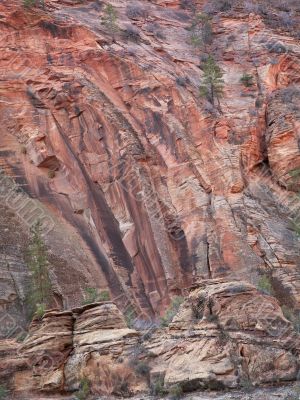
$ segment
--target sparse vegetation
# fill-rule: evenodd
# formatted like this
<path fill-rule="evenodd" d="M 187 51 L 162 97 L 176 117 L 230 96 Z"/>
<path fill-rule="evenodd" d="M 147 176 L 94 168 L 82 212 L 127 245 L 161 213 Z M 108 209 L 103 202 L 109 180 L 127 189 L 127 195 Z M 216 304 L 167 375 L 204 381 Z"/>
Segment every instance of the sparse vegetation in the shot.
<path fill-rule="evenodd" d="M 78 392 L 77 391 L 76 396 L 75 398 L 78 400 L 86 400 L 88 397 L 90 393 L 90 384 L 89 380 L 85 377 L 81 379 L 80 384 L 80 388 Z"/>
<path fill-rule="evenodd" d="M 182 398 L 183 394 L 183 390 L 181 385 L 179 384 L 177 384 L 172 386 L 168 389 L 169 399 L 172 400 L 180 400 Z"/>
<path fill-rule="evenodd" d="M 291 223 L 291 228 L 300 238 L 300 222 L 299 222 L 296 220 L 292 220 Z"/>
<path fill-rule="evenodd" d="M 220 109 L 220 98 L 223 94 L 223 85 L 224 87 L 223 73 L 220 67 L 216 63 L 212 56 L 208 56 L 207 60 L 201 66 L 204 73 L 203 79 L 201 84 L 199 88 L 200 95 L 210 101 L 214 107 L 217 100 Z"/>
<path fill-rule="evenodd" d="M 89 288 L 85 288 L 85 291 L 84 300 L 82 304 L 85 305 L 103 301 L 109 301 L 110 299 L 110 295 L 108 291 L 106 290 L 100 291 L 99 292 L 97 288 L 87 287 Z"/>
<path fill-rule="evenodd" d="M 55 171 L 53 170 L 49 170 L 48 173 L 48 177 L 49 179 L 53 179 L 55 176 Z"/>
<path fill-rule="evenodd" d="M 44 0 L 23 0 L 23 5 L 25 8 L 29 8 L 36 7 L 36 6 L 42 8 L 46 7 L 45 6 Z"/>
<path fill-rule="evenodd" d="M 99 301 L 108 301 L 110 300 L 110 296 L 109 291 L 105 290 L 101 291 L 100 291 L 99 295 L 98 299 L 99 297 Z"/>
<path fill-rule="evenodd" d="M 25 145 L 22 145 L 20 149 L 21 154 L 26 155 L 27 154 L 27 150 Z"/>
<path fill-rule="evenodd" d="M 208 15 L 204 14 L 197 14 L 194 18 L 192 24 L 190 28 L 191 33 L 190 38 L 190 42 L 193 47 L 201 49 L 207 50 L 207 46 L 212 43 L 213 35 L 212 27 L 211 23 L 211 19 Z"/>
<path fill-rule="evenodd" d="M 29 309 L 30 317 L 35 313 L 39 316 L 41 316 L 49 303 L 51 299 L 51 281 L 49 275 L 49 263 L 47 257 L 47 250 L 42 237 L 42 226 L 40 221 L 38 221 L 31 230 L 31 239 L 27 253 L 27 261 L 31 274 L 31 279 L 30 290 L 27 298 L 27 302 Z"/>
<path fill-rule="evenodd" d="M 293 390 L 292 388 L 293 392 L 294 393 L 291 393 L 286 396 L 285 396 L 284 400 L 299 400 L 300 398 L 300 386 L 298 383 L 297 385 Z"/>
<path fill-rule="evenodd" d="M 271 282 L 268 276 L 266 275 L 262 275 L 258 282 L 257 289 L 263 293 L 266 294 L 271 295 L 273 294 L 273 290 Z"/>
<path fill-rule="evenodd" d="M 36 4 L 36 0 L 23 0 L 23 3 L 24 7 L 29 8 L 31 8 L 35 6 Z"/>
<path fill-rule="evenodd" d="M 35 315 L 38 319 L 40 319 L 44 316 L 46 308 L 45 304 L 37 304 Z"/>
<path fill-rule="evenodd" d="M 300 333 L 300 313 L 299 311 L 295 311 L 285 305 L 284 305 L 280 308 L 282 308 L 282 311 L 286 319 L 288 319 L 293 325 L 296 332 Z"/>
<path fill-rule="evenodd" d="M 227 12 L 231 10 L 232 9 L 233 1 L 234 0 L 212 0 L 206 4 L 205 9 L 206 12 L 212 14 L 220 12 Z"/>
<path fill-rule="evenodd" d="M 170 306 L 163 317 L 161 319 L 161 326 L 166 327 L 168 326 L 178 311 L 180 306 L 184 300 L 184 298 L 180 296 L 177 296 L 173 298 Z"/>
<path fill-rule="evenodd" d="M 114 40 L 115 40 L 115 36 L 119 30 L 119 28 L 117 24 L 117 17 L 118 17 L 116 9 L 111 4 L 107 4 L 105 8 L 104 9 L 104 13 L 102 17 L 102 23 L 106 29 L 111 35 L 113 39 Z"/>
<path fill-rule="evenodd" d="M 25 332 L 22 333 L 16 337 L 17 342 L 20 343 L 24 342 L 27 337 L 27 333 Z"/>
<path fill-rule="evenodd" d="M 188 84 L 189 80 L 187 76 L 183 77 L 177 77 L 176 80 L 176 84 L 179 86 L 185 87 Z"/>
<path fill-rule="evenodd" d="M 251 381 L 250 378 L 245 376 L 246 377 L 241 378 L 240 382 L 240 386 L 244 389 L 244 391 L 248 392 L 248 393 L 253 391 L 254 390 L 254 386 Z"/>
<path fill-rule="evenodd" d="M 0 400 L 4 400 L 8 399 L 9 393 L 9 392 L 4 385 L 0 385 Z"/>
<path fill-rule="evenodd" d="M 134 367 L 135 372 L 139 375 L 142 376 L 149 376 L 150 370 L 150 366 L 144 361 L 138 361 Z"/>
<path fill-rule="evenodd" d="M 134 306 L 130 306 L 125 310 L 124 315 L 127 325 L 129 328 L 133 328 L 136 318 L 136 313 L 133 307 Z"/>
<path fill-rule="evenodd" d="M 296 186 L 294 187 L 297 187 L 300 183 L 300 168 L 296 168 L 289 172 L 290 177 L 291 175 L 291 180 L 289 183 L 289 188 L 291 188 L 291 190 L 295 184 Z M 297 215 L 290 219 L 291 224 L 291 228 L 300 238 L 300 223 L 299 216 Z M 299 204 L 300 200 L 300 193 L 299 193 L 295 196 L 295 200 L 298 201 Z"/>
<path fill-rule="evenodd" d="M 133 4 L 129 4 L 126 9 L 126 13 L 127 17 L 134 20 L 143 19 L 147 18 L 148 14 L 148 12 L 147 8 L 142 6 L 138 3 L 131 3 Z"/>
<path fill-rule="evenodd" d="M 296 168 L 298 169 L 293 169 L 293 170 L 289 172 L 289 175 L 294 179 L 300 178 L 300 168 Z"/>
<path fill-rule="evenodd" d="M 180 0 L 180 8 L 188 10 L 195 11 L 196 7 L 195 0 Z"/>
<path fill-rule="evenodd" d="M 168 391 L 164 386 L 164 379 L 161 377 L 157 377 L 150 385 L 150 394 L 153 396 L 165 396 L 167 393 L 168 395 Z"/>
<path fill-rule="evenodd" d="M 244 73 L 240 80 L 241 83 L 246 87 L 250 87 L 254 85 L 253 78 L 253 76 L 249 74 L 245 73 Z"/>
<path fill-rule="evenodd" d="M 165 36 L 159 24 L 155 22 L 154 23 L 150 23 L 146 25 L 146 31 L 151 33 L 157 38 L 162 40 L 165 39 Z"/>
<path fill-rule="evenodd" d="M 140 40 L 140 35 L 138 29 L 132 25 L 127 25 L 124 31 L 123 30 L 123 35 L 126 40 L 129 40 L 135 42 L 139 42 Z"/>
<path fill-rule="evenodd" d="M 287 50 L 286 48 L 282 43 L 278 42 L 268 42 L 266 45 L 266 46 L 270 53 L 283 54 L 287 52 Z"/>

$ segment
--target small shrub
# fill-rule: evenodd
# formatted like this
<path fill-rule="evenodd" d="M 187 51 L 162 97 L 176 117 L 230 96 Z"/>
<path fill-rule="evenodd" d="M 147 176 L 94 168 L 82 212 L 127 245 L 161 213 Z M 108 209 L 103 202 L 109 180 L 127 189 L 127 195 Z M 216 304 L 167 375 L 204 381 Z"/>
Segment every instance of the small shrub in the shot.
<path fill-rule="evenodd" d="M 252 392 L 254 389 L 254 387 L 251 381 L 248 377 L 243 377 L 245 378 L 242 378 L 240 382 L 240 386 L 244 389 L 244 391 L 248 392 Z"/>
<path fill-rule="evenodd" d="M 300 333 L 300 311 L 296 312 L 284 305 L 280 308 L 282 308 L 282 311 L 286 319 L 287 319 L 292 323 L 294 328 L 296 332 Z"/>
<path fill-rule="evenodd" d="M 94 303 L 97 301 L 97 297 L 98 295 L 97 290 L 98 289 L 89 287 L 90 288 L 85 288 L 85 298 L 82 304 L 85 305 L 89 304 Z"/>
<path fill-rule="evenodd" d="M 177 384 L 172 386 L 168 389 L 169 395 L 170 400 L 180 400 L 182 398 L 183 394 L 183 390 L 181 385 L 179 384 Z"/>
<path fill-rule="evenodd" d="M 27 336 L 27 333 L 23 332 L 25 333 L 23 333 L 18 336 L 17 337 L 16 339 L 18 343 L 23 343 L 25 340 Z M 1 396 L 0 398 L 1 400 Z"/>
<path fill-rule="evenodd" d="M 256 101 L 255 102 L 255 108 L 258 109 L 262 108 L 262 107 L 264 103 L 263 98 L 261 97 L 257 97 Z"/>
<path fill-rule="evenodd" d="M 160 25 L 157 23 L 150 23 L 146 25 L 146 31 L 152 33 L 156 38 L 161 39 L 165 39 L 165 36 L 161 29 Z"/>
<path fill-rule="evenodd" d="M 134 328 L 134 326 L 136 318 L 136 313 L 133 307 L 134 306 L 130 306 L 125 310 L 124 315 L 125 319 L 128 327 L 130 328 Z"/>
<path fill-rule="evenodd" d="M 138 375 L 143 376 L 149 376 L 150 371 L 151 369 L 149 365 L 146 362 L 142 361 L 138 361 L 134 368 L 135 371 Z"/>
<path fill-rule="evenodd" d="M 297 385 L 293 390 L 292 388 L 293 392 L 288 394 L 289 395 L 285 396 L 284 400 L 299 400 L 300 398 L 300 386 L 298 383 Z"/>
<path fill-rule="evenodd" d="M 180 0 L 180 8 L 182 9 L 194 11 L 196 10 L 196 7 L 195 0 Z"/>
<path fill-rule="evenodd" d="M 216 323 L 218 322 L 218 318 L 217 315 L 213 314 L 211 314 L 206 317 L 206 318 L 208 322 L 212 322 Z"/>
<path fill-rule="evenodd" d="M 44 316 L 46 309 L 46 305 L 42 303 L 43 304 L 37 304 L 36 308 L 35 315 L 38 319 L 42 319 L 43 315 Z"/>
<path fill-rule="evenodd" d="M 76 397 L 74 397 L 78 400 L 86 400 L 88 397 L 90 393 L 90 381 L 85 377 L 81 379 L 80 384 L 80 388 L 78 392 L 76 393 Z"/>
<path fill-rule="evenodd" d="M 188 83 L 189 81 L 188 77 L 177 77 L 176 80 L 176 84 L 179 86 L 185 87 Z"/>
<path fill-rule="evenodd" d="M 161 319 L 161 326 L 166 327 L 168 326 L 178 311 L 180 306 L 184 300 L 184 298 L 180 296 L 177 296 L 173 298 L 170 306 L 163 317 Z"/>
<path fill-rule="evenodd" d="M 8 399 L 9 393 L 9 392 L 4 385 L 0 385 L 0 400 L 3 400 Z"/>
<path fill-rule="evenodd" d="M 23 5 L 25 8 L 29 8 L 38 7 L 43 9 L 45 8 L 45 4 L 44 0 L 23 0 Z"/>
<path fill-rule="evenodd" d="M 134 20 L 141 19 L 141 18 L 143 19 L 147 18 L 148 14 L 148 9 L 142 6 L 138 3 L 132 3 L 134 4 L 129 4 L 126 9 L 126 13 L 127 17 Z"/>
<path fill-rule="evenodd" d="M 105 290 L 101 291 L 100 290 L 98 297 L 98 301 L 109 301 L 110 299 L 110 295 L 109 291 Z"/>
<path fill-rule="evenodd" d="M 21 154 L 26 155 L 27 154 L 27 150 L 26 146 L 22 145 L 20 149 Z"/>
<path fill-rule="evenodd" d="M 265 294 L 271 295 L 273 294 L 273 290 L 272 285 L 268 276 L 267 275 L 263 275 L 259 280 L 257 288 L 258 288 L 258 290 Z"/>
<path fill-rule="evenodd" d="M 23 0 L 23 3 L 24 7 L 29 8 L 31 8 L 35 6 L 36 4 L 36 0 Z"/>
<path fill-rule="evenodd" d="M 245 73 L 244 73 L 240 80 L 240 81 L 245 87 L 249 87 L 253 86 L 254 82 L 253 81 L 253 76 L 249 74 Z"/>
<path fill-rule="evenodd" d="M 300 91 L 298 87 L 294 86 L 290 86 L 280 91 L 280 95 L 282 100 L 285 104 L 289 104 L 294 101 L 300 99 Z"/>
<path fill-rule="evenodd" d="M 287 52 L 287 50 L 286 48 L 282 43 L 278 42 L 268 42 L 266 45 L 266 46 L 270 53 L 283 54 Z"/>
<path fill-rule="evenodd" d="M 221 0 L 220 3 L 219 7 L 219 11 L 223 12 L 230 11 L 232 7 L 231 2 L 227 0 Z"/>
<path fill-rule="evenodd" d="M 127 25 L 126 29 L 124 30 L 123 35 L 126 40 L 129 40 L 135 42 L 139 42 L 140 40 L 140 35 L 138 29 L 132 25 Z"/>
<path fill-rule="evenodd" d="M 49 179 L 53 179 L 55 176 L 55 171 L 53 170 L 49 170 L 48 173 L 48 177 Z"/>
<path fill-rule="evenodd" d="M 98 292 L 97 288 L 87 287 L 89 288 L 85 288 L 84 302 L 81 304 L 84 305 L 90 304 L 102 301 L 109 301 L 110 299 L 110 295 L 108 291 L 106 290 Z"/>
<path fill-rule="evenodd" d="M 168 395 L 168 391 L 164 386 L 164 380 L 162 377 L 158 377 L 154 382 L 151 382 L 150 387 L 150 394 L 153 396 L 165 396 L 167 393 Z"/>

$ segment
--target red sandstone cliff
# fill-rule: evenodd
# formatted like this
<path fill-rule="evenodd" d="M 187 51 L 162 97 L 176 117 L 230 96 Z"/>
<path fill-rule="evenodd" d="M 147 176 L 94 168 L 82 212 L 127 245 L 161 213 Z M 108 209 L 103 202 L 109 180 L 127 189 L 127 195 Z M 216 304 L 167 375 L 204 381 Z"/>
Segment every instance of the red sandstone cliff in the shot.
<path fill-rule="evenodd" d="M 45 7 L 25 8 L 21 0 L 3 0 L 0 5 L 0 222 L 0 275 L 1 337 L 11 338 L 26 324 L 23 306 L 28 280 L 28 270 L 24 259 L 31 223 L 39 214 L 48 228 L 44 237 L 49 250 L 53 298 L 57 306 L 69 311 L 47 313 L 41 321 L 32 323 L 30 335 L 22 345 L 9 341 L 0 342 L 0 378 L 16 391 L 70 391 L 78 389 L 81 378 L 88 374 L 95 394 L 120 394 L 108 377 L 126 382 L 128 394 L 148 390 L 148 378 L 141 378 L 131 366 L 132 357 L 149 364 L 151 382 L 162 375 L 166 387 L 179 383 L 186 391 L 200 387 L 239 387 L 243 381 L 258 384 L 295 380 L 299 369 L 299 338 L 292 325 L 283 315 L 280 306 L 296 315 L 300 305 L 300 246 L 295 227 L 300 211 L 298 196 L 300 159 L 300 47 L 299 43 L 300 7 L 295 1 L 282 2 L 200 1 L 159 0 L 130 2 L 122 0 L 114 1 L 119 29 L 113 39 L 100 21 L 107 1 L 45 1 Z M 159 331 L 143 341 L 143 352 L 135 353 L 141 344 L 141 334 L 127 327 L 117 307 L 112 304 L 79 308 L 86 286 L 107 289 L 121 310 L 131 303 L 141 318 L 162 314 L 175 294 L 186 295 L 193 284 L 193 290 L 168 329 Z M 203 78 L 201 67 L 205 54 L 189 45 L 189 29 L 195 11 L 204 11 L 212 17 L 213 40 L 206 50 L 212 54 L 224 72 L 224 93 L 218 110 L 199 96 L 199 86 Z M 256 291 L 262 273 L 269 277 L 273 297 Z M 245 72 L 253 77 L 253 86 L 245 87 L 240 81 Z M 127 6 L 134 3 L 135 12 L 128 12 Z"/>
<path fill-rule="evenodd" d="M 193 11 L 179 1 L 135 1 L 147 11 L 131 19 L 126 14 L 127 1 L 115 1 L 120 29 L 113 41 L 100 22 L 105 1 L 45 1 L 45 8 L 24 8 L 21 1 L 4 1 L 0 5 L 0 164 L 6 175 L 12 177 L 26 193 L 26 201 L 32 197 L 55 225 L 45 238 L 50 251 L 56 302 L 61 306 L 76 306 L 81 302 L 84 287 L 108 288 L 121 307 L 129 299 L 143 315 L 152 316 L 163 312 L 173 294 L 180 294 L 198 278 L 242 279 L 257 285 L 260 273 L 268 273 L 276 297 L 290 308 L 299 309 L 300 294 L 299 269 L 300 263 L 299 240 L 291 222 L 300 213 L 295 195 L 300 184 L 290 173 L 300 167 L 299 80 L 300 47 L 296 34 L 299 23 L 299 6 L 291 1 L 289 10 L 293 27 L 282 22 L 284 10 L 268 5 L 267 13 L 241 2 L 232 2 L 232 7 L 211 9 L 202 1 L 196 2 L 196 9 L 211 12 L 214 35 L 209 50 L 224 71 L 225 88 L 220 111 L 212 109 L 209 103 L 199 97 L 199 87 L 203 74 L 199 67 L 201 55 L 188 42 Z M 22 315 L 16 299 L 23 296 L 26 268 L 22 254 L 28 235 L 27 227 L 19 221 L 12 222 L 8 210 L 22 215 L 23 203 L 1 191 L 3 219 L 1 254 L 10 262 L 11 270 L 7 272 L 5 263 L 0 277 L 1 301 L 17 315 Z M 246 89 L 239 80 L 245 72 L 254 76 L 254 85 Z M 135 27 L 135 41 L 127 33 L 129 24 Z"/>

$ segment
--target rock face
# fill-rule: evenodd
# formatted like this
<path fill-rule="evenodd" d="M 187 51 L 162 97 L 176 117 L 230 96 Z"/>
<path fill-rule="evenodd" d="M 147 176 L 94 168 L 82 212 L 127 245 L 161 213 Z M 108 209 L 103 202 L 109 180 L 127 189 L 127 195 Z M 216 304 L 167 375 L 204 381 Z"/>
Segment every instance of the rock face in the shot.
<path fill-rule="evenodd" d="M 79 388 L 83 378 L 88 378 L 92 394 L 113 396 L 117 395 L 128 396 L 149 391 L 149 385 L 153 387 L 159 380 L 166 389 L 179 386 L 186 392 L 201 388 L 235 388 L 266 383 L 274 383 L 296 380 L 299 369 L 300 338 L 289 321 L 285 319 L 278 303 L 273 297 L 260 293 L 250 284 L 240 281 L 210 280 L 196 285 L 182 305 L 168 328 L 141 332 L 128 328 L 122 315 L 116 306 L 110 302 L 95 304 L 65 312 L 50 311 L 40 320 L 33 320 L 28 338 L 17 349 L 11 342 L 7 345 L 4 356 L 10 353 L 9 363 L 5 361 L 0 373 L 11 379 L 11 388 L 20 396 L 25 389 L 19 384 L 26 380 L 26 390 L 42 393 L 57 391 L 64 392 L 74 392 Z"/>
<path fill-rule="evenodd" d="M 290 322 L 285 319 L 277 302 L 272 297 L 259 293 L 253 286 L 243 282 L 232 282 L 214 280 L 200 284 L 198 288 L 192 291 L 187 301 L 183 303 L 177 315 L 173 320 L 163 340 L 158 336 L 150 345 L 151 351 L 158 356 L 159 363 L 152 369 L 151 374 L 163 372 L 165 385 L 169 386 L 180 383 L 185 390 L 205 387 L 218 388 L 243 386 L 250 383 L 255 384 L 270 383 L 280 381 L 289 381 L 297 378 L 299 363 L 299 336 L 294 330 Z"/>
<path fill-rule="evenodd" d="M 288 1 L 288 10 L 278 1 L 253 4 L 248 1 L 199 1 L 162 0 L 112 1 L 117 14 L 117 30 L 102 23 L 108 1 L 44 0 L 44 6 L 25 7 L 22 0 L 3 0 L 0 5 L 0 336 L 0 376 L 14 391 L 45 392 L 71 392 L 79 389 L 82 378 L 89 377 L 92 391 L 98 395 L 129 395 L 144 391 L 162 379 L 166 388 L 179 384 L 186 391 L 198 388 L 229 387 L 295 380 L 299 365 L 299 338 L 281 310 L 281 305 L 295 324 L 300 308 L 300 255 L 297 228 L 300 223 L 299 191 L 300 187 L 300 135 L 299 114 L 300 46 L 296 33 L 300 23 L 300 9 L 294 0 Z M 21 335 L 26 324 L 25 303 L 29 277 L 26 259 L 30 228 L 40 218 L 44 227 L 43 238 L 48 248 L 54 310 L 32 323 L 29 336 L 21 345 L 10 338 Z M 131 309 L 140 322 L 162 316 L 174 295 L 188 295 L 169 328 L 144 335 L 126 326 L 121 310 Z M 198 94 L 203 77 L 203 62 L 211 53 L 224 73 L 223 95 L 216 107 Z M 190 42 L 190 29 L 195 12 L 206 12 L 211 18 L 212 39 L 206 48 L 194 48 Z M 109 290 L 113 301 L 79 308 L 87 287 Z M 256 290 L 264 283 L 272 297 Z M 251 84 L 243 84 L 246 74 L 251 76 Z"/>
<path fill-rule="evenodd" d="M 114 38 L 101 22 L 106 2 L 90 1 L 77 2 L 45 0 L 45 8 L 24 8 L 21 0 L 0 2 L 0 72 L 1 78 L 0 119 L 0 164 L 5 173 L 18 182 L 28 199 L 33 200 L 52 223 L 44 238 L 51 252 L 52 275 L 56 306 L 68 308 L 79 305 L 86 287 L 107 288 L 119 306 L 129 301 L 140 314 L 152 317 L 163 312 L 174 294 L 178 294 L 199 278 L 243 278 L 257 285 L 260 272 L 269 273 L 276 297 L 293 308 L 299 308 L 299 270 L 300 262 L 299 241 L 290 221 L 299 216 L 299 203 L 295 195 L 299 187 L 298 178 L 290 174 L 300 166 L 299 137 L 299 43 L 286 23 L 276 4 L 257 7 L 241 2 L 224 7 L 217 2 L 137 1 L 133 5 L 124 0 L 114 1 L 119 29 Z M 204 58 L 204 52 L 189 45 L 189 30 L 195 9 L 211 13 L 213 39 L 208 49 L 224 72 L 224 91 L 220 112 L 199 96 L 199 86 L 203 75 L 198 58 Z M 1 290 L 1 298 L 9 308 L 19 307 L 15 295 Z M 299 22 L 299 7 L 291 1 L 291 14 L 288 18 L 295 28 Z M 245 88 L 240 81 L 244 72 L 253 76 L 253 85 Z M 26 270 L 22 267 L 17 277 L 18 282 Z M 0 280 L 8 280 L 4 267 Z M 3 195 L 4 206 L 12 205 Z M 22 207 L 15 207 L 14 212 L 19 215 Z"/>

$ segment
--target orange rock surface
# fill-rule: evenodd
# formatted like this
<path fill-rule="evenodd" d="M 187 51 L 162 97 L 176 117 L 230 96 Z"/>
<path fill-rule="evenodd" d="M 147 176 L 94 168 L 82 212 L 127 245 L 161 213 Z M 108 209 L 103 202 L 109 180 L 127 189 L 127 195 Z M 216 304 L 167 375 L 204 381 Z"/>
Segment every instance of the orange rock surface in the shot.
<path fill-rule="evenodd" d="M 119 29 L 114 39 L 101 22 L 106 2 L 84 0 L 80 2 L 45 0 L 45 7 L 25 8 L 21 0 L 3 0 L 0 5 L 0 165 L 6 176 L 12 177 L 24 192 L 25 199 L 33 199 L 54 224 L 45 237 L 50 254 L 55 303 L 58 308 L 76 307 L 81 303 L 86 286 L 107 289 L 120 308 L 130 302 L 141 317 L 162 315 L 173 295 L 183 294 L 196 280 L 214 278 L 241 279 L 258 286 L 261 272 L 268 275 L 275 295 L 282 305 L 298 310 L 300 305 L 300 261 L 299 240 L 291 222 L 297 220 L 300 210 L 298 199 L 299 178 L 292 173 L 300 167 L 299 82 L 300 45 L 294 30 L 278 23 L 280 13 L 275 11 L 273 25 L 257 12 L 235 3 L 231 9 L 212 11 L 213 42 L 208 49 L 224 72 L 224 94 L 218 111 L 198 94 L 203 74 L 200 65 L 204 54 L 188 44 L 193 11 L 178 0 L 136 1 L 135 5 L 148 10 L 133 18 L 128 18 L 128 0 L 114 1 Z M 26 267 L 22 254 L 17 253 L 10 272 L 0 272 L 0 300 L 17 315 L 23 313 L 15 306 L 18 296 L 24 300 Z M 1 202 L 18 216 L 23 208 L 1 191 Z M 244 73 L 251 74 L 255 83 L 246 88 L 240 80 Z M 4 239 L 13 227 L 7 218 L 0 229 Z M 1 273 L 9 283 L 10 295 L 1 286 Z M 203 1 L 195 1 L 197 11 L 209 10 Z M 294 24 L 299 23 L 299 9 L 296 4 L 293 9 Z M 131 40 L 129 24 L 135 26 L 135 40 Z M 16 245 L 12 236 L 9 246 Z"/>

